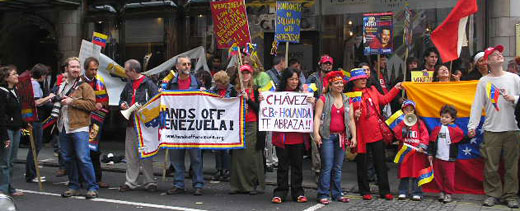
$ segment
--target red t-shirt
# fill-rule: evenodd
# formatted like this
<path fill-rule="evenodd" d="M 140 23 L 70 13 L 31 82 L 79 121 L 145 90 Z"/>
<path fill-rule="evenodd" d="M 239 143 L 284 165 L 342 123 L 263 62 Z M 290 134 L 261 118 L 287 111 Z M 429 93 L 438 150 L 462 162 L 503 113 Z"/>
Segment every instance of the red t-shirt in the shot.
<path fill-rule="evenodd" d="M 143 80 L 144 80 L 145 76 L 140 76 L 142 77 L 136 80 L 132 81 L 132 86 L 133 92 L 131 105 L 128 106 L 130 106 L 134 104 L 135 104 L 135 97 L 136 91 L 139 87 Z"/>
<path fill-rule="evenodd" d="M 223 97 L 227 96 L 226 95 L 227 90 L 225 89 L 221 89 L 223 90 L 218 90 L 218 92 L 219 96 Z"/>
<path fill-rule="evenodd" d="M 246 112 L 246 122 L 256 122 L 258 119 L 257 114 L 249 105 L 248 108 Z M 254 93 L 252 89 L 247 89 L 245 90 L 250 99 L 254 101 L 255 99 Z"/>
<path fill-rule="evenodd" d="M 379 77 L 379 82 L 381 86 L 384 93 L 384 94 L 388 93 L 388 90 L 386 86 L 386 80 L 385 80 L 383 75 L 382 72 L 380 72 Z"/>
<path fill-rule="evenodd" d="M 292 132 L 286 132 L 285 135 L 285 144 L 288 145 L 293 145 L 300 144 L 304 143 L 304 138 L 303 136 L 308 134 Z"/>
<path fill-rule="evenodd" d="M 334 104 L 331 109 L 331 113 L 330 132 L 333 133 L 341 133 L 345 131 L 344 114 L 344 105 L 340 108 L 338 109 Z M 320 96 L 320 100 L 324 103 L 326 102 L 325 96 Z"/>
<path fill-rule="evenodd" d="M 191 77 L 188 77 L 188 78 L 184 80 L 178 79 L 178 89 L 181 90 L 186 90 L 190 88 L 191 81 Z"/>

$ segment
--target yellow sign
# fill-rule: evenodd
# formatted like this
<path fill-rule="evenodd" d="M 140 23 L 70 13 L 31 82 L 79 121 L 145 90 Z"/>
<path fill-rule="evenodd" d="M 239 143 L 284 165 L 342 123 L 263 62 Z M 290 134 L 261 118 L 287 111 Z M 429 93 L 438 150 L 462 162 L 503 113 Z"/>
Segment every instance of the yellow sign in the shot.
<path fill-rule="evenodd" d="M 411 71 L 411 82 L 432 82 L 433 80 L 433 75 L 434 71 Z"/>

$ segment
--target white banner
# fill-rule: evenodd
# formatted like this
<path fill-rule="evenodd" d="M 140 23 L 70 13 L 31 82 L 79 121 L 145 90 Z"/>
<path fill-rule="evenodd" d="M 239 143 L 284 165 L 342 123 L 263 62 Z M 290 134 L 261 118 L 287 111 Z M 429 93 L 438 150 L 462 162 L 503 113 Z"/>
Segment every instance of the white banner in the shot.
<path fill-rule="evenodd" d="M 312 93 L 284 92 L 261 92 L 265 99 L 260 103 L 259 122 L 259 131 L 266 131 L 289 132 L 297 132 L 306 133 L 313 132 L 313 109 L 312 104 L 308 103 L 307 98 L 312 97 Z"/>
<path fill-rule="evenodd" d="M 82 39 L 82 43 L 79 55 L 81 66 L 85 60 L 85 59 L 92 56 L 98 59 L 100 63 L 98 72 L 104 79 L 109 97 L 109 105 L 114 106 L 118 106 L 120 98 L 120 95 L 126 83 L 126 76 L 123 67 L 107 56 L 99 52 L 101 48 L 99 46 L 95 45 L 88 41 Z M 194 71 L 201 69 L 209 71 L 206 60 L 206 56 L 204 48 L 200 46 L 191 50 L 182 53 L 168 60 L 154 68 L 142 74 L 149 76 L 160 73 L 172 69 L 178 56 L 183 55 L 187 56 L 194 60 L 195 67 Z M 84 72 L 84 70 L 82 66 L 82 72 Z"/>
<path fill-rule="evenodd" d="M 138 136 L 140 146 L 139 150 L 142 158 L 150 157 L 156 154 L 160 148 L 192 148 L 215 149 L 237 149 L 244 148 L 245 136 L 245 102 L 240 98 L 222 98 L 218 96 L 207 92 L 199 91 L 165 91 L 152 99 L 136 113 L 136 129 Z"/>

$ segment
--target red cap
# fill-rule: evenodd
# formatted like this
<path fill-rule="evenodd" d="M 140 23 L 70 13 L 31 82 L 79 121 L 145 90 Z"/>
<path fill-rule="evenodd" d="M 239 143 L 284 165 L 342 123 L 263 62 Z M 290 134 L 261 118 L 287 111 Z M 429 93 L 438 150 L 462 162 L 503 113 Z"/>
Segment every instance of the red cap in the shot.
<path fill-rule="evenodd" d="M 502 45 L 498 45 L 494 47 L 488 47 L 485 51 L 484 56 L 484 60 L 486 61 L 488 60 L 488 56 L 494 52 L 496 50 L 498 50 L 501 54 L 504 50 L 504 47 Z"/>
<path fill-rule="evenodd" d="M 333 64 L 333 58 L 328 55 L 323 55 L 320 59 L 319 65 L 320 64 L 324 64 L 322 63 L 331 62 L 329 63 Z"/>
<path fill-rule="evenodd" d="M 240 70 L 241 72 L 248 71 L 251 73 L 255 72 L 254 71 L 253 67 L 251 65 L 247 64 L 243 65 L 240 67 Z"/>

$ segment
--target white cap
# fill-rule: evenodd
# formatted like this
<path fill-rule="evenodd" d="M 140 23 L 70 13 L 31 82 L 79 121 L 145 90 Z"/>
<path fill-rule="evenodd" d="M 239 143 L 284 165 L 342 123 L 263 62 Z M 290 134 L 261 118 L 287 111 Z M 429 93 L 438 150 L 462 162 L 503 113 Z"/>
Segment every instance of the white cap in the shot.
<path fill-rule="evenodd" d="M 474 57 L 474 63 L 477 63 L 479 59 L 483 58 L 485 53 L 486 52 L 481 52 L 477 53 Z"/>

